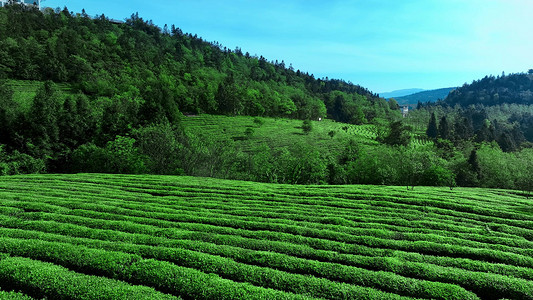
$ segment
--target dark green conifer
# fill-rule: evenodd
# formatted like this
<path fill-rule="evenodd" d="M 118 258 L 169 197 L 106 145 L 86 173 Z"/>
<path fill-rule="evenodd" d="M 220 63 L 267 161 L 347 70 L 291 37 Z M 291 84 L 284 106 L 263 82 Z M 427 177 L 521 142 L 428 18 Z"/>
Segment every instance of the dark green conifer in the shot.
<path fill-rule="evenodd" d="M 426 133 L 429 138 L 436 138 L 438 134 L 438 130 L 437 125 L 435 113 L 432 113 L 429 123 L 427 128 Z"/>

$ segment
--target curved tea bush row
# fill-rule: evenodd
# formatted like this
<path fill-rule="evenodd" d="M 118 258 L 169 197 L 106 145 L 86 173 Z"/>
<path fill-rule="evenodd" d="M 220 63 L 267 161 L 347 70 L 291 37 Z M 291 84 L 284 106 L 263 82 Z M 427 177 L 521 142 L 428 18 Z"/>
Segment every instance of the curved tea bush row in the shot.
<path fill-rule="evenodd" d="M 160 262 L 156 265 L 161 269 L 150 269 L 139 267 L 139 265 L 146 265 L 141 256 L 126 253 L 89 248 L 63 243 L 54 243 L 35 240 L 24 240 L 1 238 L 0 243 L 0 249 L 12 255 L 29 257 L 35 259 L 49 261 L 80 272 L 89 274 L 109 277 L 155 287 L 169 293 L 187 298 L 202 299 L 233 299 L 237 298 L 246 299 L 301 299 L 302 297 L 274 290 L 261 288 L 245 283 L 241 283 L 223 279 L 212 274 L 207 274 L 193 269 L 181 267 L 167 262 Z M 164 274 L 169 271 L 180 276 L 164 280 L 168 285 L 150 281 L 145 282 L 139 279 L 146 275 L 148 279 L 153 272 L 160 272 Z M 218 294 L 217 290 L 226 290 L 225 296 Z M 202 281 L 202 286 L 198 286 L 193 281 Z M 127 299 L 127 296 L 114 298 L 117 299 Z M 205 290 L 211 289 L 212 293 L 207 294 Z"/>
<path fill-rule="evenodd" d="M 508 233 L 512 235 L 516 235 L 519 231 L 521 236 L 528 238 L 533 236 L 533 230 L 519 228 L 524 226 L 530 228 L 532 222 L 523 222 L 525 221 L 508 220 L 506 219 L 501 222 L 509 224 L 509 225 L 498 224 L 494 224 L 495 219 L 496 217 L 491 216 L 487 217 L 492 222 L 487 225 L 486 220 L 482 219 L 481 216 L 470 213 L 461 213 L 447 209 L 434 208 L 426 209 L 432 213 L 436 212 L 444 216 L 447 214 L 450 219 L 453 215 L 460 220 L 465 220 L 465 218 L 474 218 L 471 220 L 477 220 L 476 223 L 480 226 L 489 226 L 492 231 L 497 234 L 499 231 Z M 411 201 L 407 204 L 402 205 L 404 206 L 415 205 L 415 203 Z M 396 206 L 395 209 L 401 211 L 406 210 Z M 445 222 L 440 218 L 439 218 L 440 222 Z M 365 211 L 370 211 L 369 209 L 365 209 Z M 384 207 L 379 208 L 384 210 Z M 329 203 L 332 205 L 335 203 Z M 510 228 L 507 226 L 513 226 Z M 434 201 L 436 204 L 437 200 Z M 362 207 L 358 207 L 359 209 Z M 431 217 L 435 217 L 434 215 Z"/>
<path fill-rule="evenodd" d="M 491 263 L 467 259 L 422 255 L 417 253 L 397 251 L 390 252 L 376 251 L 380 249 L 368 249 L 369 251 L 359 251 L 360 254 L 341 254 L 331 251 L 314 249 L 304 245 L 297 245 L 281 242 L 250 239 L 234 236 L 211 234 L 202 236 L 192 234 L 199 240 L 173 240 L 140 234 L 131 234 L 115 231 L 101 230 L 67 224 L 43 222 L 33 223 L 31 228 L 39 231 L 4 228 L 0 227 L 0 235 L 7 237 L 74 243 L 91 247 L 108 248 L 107 244 L 115 245 L 118 241 L 133 244 L 184 248 L 214 254 L 227 256 L 236 259 L 241 256 L 230 256 L 225 249 L 241 251 L 246 250 L 268 251 L 272 254 L 277 253 L 319 261 L 332 262 L 362 267 L 373 270 L 382 270 L 402 273 L 396 268 L 390 267 L 386 255 L 393 255 L 393 261 L 416 262 L 440 266 L 456 268 L 479 272 L 487 272 L 526 279 L 533 280 L 533 269 L 508 265 Z M 48 232 L 63 233 L 68 232 L 70 236 L 65 236 Z M 371 257 L 371 250 L 379 257 Z M 203 242 L 204 237 L 207 242 Z"/>
<path fill-rule="evenodd" d="M 482 247 L 517 253 L 528 256 L 533 255 L 533 242 L 475 234 L 464 234 L 442 233 L 438 230 L 424 230 L 424 233 L 403 231 L 401 227 L 389 227 L 389 229 L 397 229 L 394 231 L 381 229 L 361 227 L 350 227 L 341 225 L 325 224 L 302 221 L 287 220 L 283 222 L 269 222 L 268 219 L 263 219 L 258 222 L 253 222 L 258 218 L 250 217 L 237 217 L 233 215 L 225 215 L 221 217 L 215 214 L 203 212 L 196 213 L 177 211 L 173 214 L 167 213 L 148 212 L 132 209 L 125 209 L 104 205 L 78 203 L 70 203 L 69 210 L 62 210 L 56 205 L 50 210 L 42 205 L 38 208 L 42 211 L 50 211 L 71 214 L 73 208 L 76 215 L 94 217 L 96 213 L 99 217 L 103 216 L 107 219 L 128 220 L 129 215 L 136 218 L 148 218 L 149 221 L 156 218 L 162 226 L 161 221 L 184 222 L 190 222 L 238 228 L 247 228 L 255 230 L 266 230 L 288 232 L 280 228 L 291 226 L 297 230 L 302 227 L 316 231 L 324 230 L 359 236 L 371 236 L 376 238 L 389 239 L 401 238 L 403 240 L 436 242 L 442 244 L 458 245 L 476 248 Z M 139 223 L 143 223 L 147 220 L 136 219 Z M 299 232 L 297 234 L 310 236 Z M 345 241 L 345 236 L 341 239 Z"/>
<path fill-rule="evenodd" d="M 345 253 L 350 253 L 370 255 L 382 255 L 382 250 L 375 248 L 366 248 L 362 245 L 348 244 L 312 238 L 305 238 L 292 235 L 273 232 L 248 232 L 247 238 L 253 238 L 286 241 L 298 244 L 307 244 L 319 249 L 338 251 Z M 163 229 L 151 226 L 135 224 L 127 222 L 109 222 L 77 217 L 77 218 L 69 217 L 70 223 L 78 223 L 85 226 L 130 232 L 135 233 L 141 233 L 176 238 L 195 239 L 203 237 L 193 232 L 182 232 L 181 230 Z M 505 262 L 516 265 L 528 265 L 531 259 L 523 256 L 514 255 L 510 253 L 485 250 L 487 251 L 476 251 L 478 257 L 485 253 L 496 259 Z M 31 224 L 23 224 L 15 218 L 10 218 L 10 222 L 5 219 L 0 221 L 5 226 L 17 228 L 18 227 L 26 228 Z M 207 232 L 215 227 L 203 225 L 199 225 L 191 229 Z M 237 235 L 238 232 L 242 233 L 242 230 L 230 230 L 222 233 Z M 463 247 L 449 248 L 455 251 L 468 249 Z M 209 240 L 214 232 L 211 232 L 206 238 Z M 476 253 L 473 248 L 469 253 Z M 70 232 L 65 229 L 64 233 Z M 14 225 L 9 223 L 15 221 Z"/>
<path fill-rule="evenodd" d="M 395 257 L 386 258 L 350 255 L 339 255 L 332 252 L 307 250 L 307 252 L 301 252 L 306 249 L 295 249 L 291 244 L 285 244 L 290 253 L 294 255 L 300 250 L 300 254 L 311 258 L 335 261 L 348 265 L 360 266 L 378 270 L 384 270 L 401 274 L 405 276 L 452 283 L 459 285 L 474 291 L 479 295 L 497 295 L 504 297 L 511 295 L 529 295 L 533 289 L 530 282 L 493 274 L 474 272 L 468 272 L 464 270 L 455 268 L 446 268 L 424 263 L 410 263 L 401 260 L 401 253 L 394 252 Z M 278 256 L 274 253 L 248 252 L 241 248 L 227 247 L 222 247 L 211 244 L 192 241 L 175 241 L 168 243 L 164 247 L 182 247 L 225 256 L 235 259 L 263 265 L 276 266 L 271 257 Z M 151 257 L 160 252 L 159 248 L 151 247 L 139 247 L 129 243 L 122 247 L 122 243 L 90 240 L 83 240 L 71 238 L 61 238 L 57 236 L 51 240 L 57 240 L 62 242 L 70 240 L 72 242 L 82 244 L 87 246 L 136 253 L 146 257 Z M 288 259 L 287 264 L 278 263 L 278 266 L 292 266 L 290 270 L 295 271 L 295 263 L 290 257 L 282 256 L 284 259 Z M 15 236 L 20 236 L 27 232 L 28 238 L 40 237 L 44 239 L 49 238 L 41 234 L 31 235 L 26 230 Z M 262 249 L 274 251 L 282 250 L 279 246 L 268 244 Z M 151 241 L 155 244 L 164 244 L 146 235 L 144 241 Z M 137 243 L 143 239 L 139 234 L 131 238 Z M 342 273 L 336 273 L 333 278 L 342 279 Z M 172 254 L 166 258 L 172 261 L 172 257 L 181 257 Z M 384 284 L 392 284 L 399 281 L 384 281 Z M 173 253 L 164 250 L 162 253 Z"/>
<path fill-rule="evenodd" d="M 314 230 L 307 228 L 292 226 L 275 226 L 279 231 L 257 229 L 252 226 L 253 230 L 241 229 L 214 225 L 217 221 L 212 219 L 211 224 L 171 222 L 154 219 L 122 216 L 117 216 L 117 218 L 129 221 L 116 221 L 105 218 L 106 213 L 99 213 L 89 214 L 91 217 L 86 217 L 48 213 L 25 213 L 26 219 L 48 220 L 82 225 L 90 227 L 122 231 L 134 233 L 141 233 L 166 236 L 172 238 L 182 229 L 205 232 L 237 235 L 245 237 L 283 241 L 299 244 L 306 244 L 318 249 L 339 251 L 345 253 L 350 253 L 350 248 L 364 246 L 375 248 L 381 248 L 414 252 L 435 255 L 468 258 L 505 263 L 527 267 L 533 267 L 533 257 L 499 250 L 480 248 L 474 248 L 466 246 L 446 244 L 429 241 L 409 241 L 382 239 L 369 236 L 356 236 L 325 230 Z M 499 248 L 504 247 L 496 245 L 490 248 Z M 527 255 L 528 249 L 524 249 Z M 225 220 L 222 225 L 227 224 Z"/>
<path fill-rule="evenodd" d="M 22 257 L 8 257 L 0 260 L 0 284 L 5 289 L 16 289 L 21 290 L 30 295 L 37 297 L 47 297 L 53 299 L 179 299 L 173 296 L 158 292 L 153 289 L 148 287 L 131 285 L 123 282 L 108 278 L 81 274 L 53 264 L 34 260 Z"/>
<path fill-rule="evenodd" d="M 113 206 L 108 202 L 104 204 L 66 201 L 57 201 L 51 209 L 41 205 L 38 209 L 45 211 L 61 212 L 59 206 L 67 207 L 69 211 L 76 208 L 79 216 L 80 209 L 139 217 L 157 218 L 159 220 L 182 221 L 194 221 L 204 216 L 211 219 L 229 219 L 241 222 L 255 220 L 281 225 L 297 225 L 315 229 L 327 229 L 357 235 L 365 235 L 369 234 L 378 237 L 393 238 L 400 233 L 403 240 L 429 240 L 439 238 L 437 242 L 442 243 L 471 246 L 476 247 L 480 246 L 470 242 L 488 243 L 490 247 L 496 247 L 503 250 L 531 255 L 522 249 L 533 249 L 533 243 L 526 240 L 518 240 L 505 237 L 488 236 L 478 233 L 487 233 L 484 229 L 470 230 L 468 234 L 460 230 L 461 226 L 450 225 L 445 228 L 455 229 L 458 233 L 442 230 L 436 230 L 443 225 L 436 222 L 424 222 L 418 226 L 430 227 L 428 229 L 416 227 L 417 221 L 411 221 L 401 225 L 386 225 L 376 226 L 374 218 L 359 219 L 358 223 L 352 222 L 348 224 L 329 224 L 322 218 L 308 218 L 304 221 L 300 220 L 275 219 L 257 218 L 258 214 L 252 218 L 233 214 L 221 214 L 203 211 L 197 212 L 189 211 L 186 215 L 184 210 L 175 210 L 167 209 L 163 212 L 143 211 L 141 206 L 127 206 L 128 208 Z M 500 246 L 508 246 L 520 248 L 515 250 Z M 8 205 L 11 201 L 5 201 L 2 205 Z M 23 202 L 12 202 L 21 206 Z M 463 242 L 468 238 L 468 243 Z M 353 223 L 353 227 L 347 227 Z M 408 223 L 413 227 L 407 227 Z M 29 202 L 34 206 L 36 204 Z"/>
<path fill-rule="evenodd" d="M 16 255 L 55 263 L 86 276 L 100 276 L 155 288 L 160 292 L 188 298 L 212 298 L 221 293 L 228 298 L 258 297 L 271 298 L 303 297 L 375 299 L 406 296 L 436 299 L 533 299 L 533 218 L 528 200 L 518 195 L 499 190 L 418 188 L 413 192 L 400 187 L 358 186 L 303 186 L 273 185 L 190 177 L 80 174 L 76 175 L 37 175 L 0 178 L 0 250 Z"/>
<path fill-rule="evenodd" d="M 254 252 L 238 249 L 231 251 L 212 251 L 215 256 L 205 254 L 209 249 L 203 249 L 202 253 L 181 248 L 156 247 L 117 243 L 97 246 L 111 249 L 172 262 L 184 266 L 200 270 L 207 273 L 216 273 L 223 277 L 240 282 L 245 281 L 258 285 L 296 293 L 307 293 L 313 296 L 320 297 L 328 296 L 357 298 L 368 290 L 344 285 L 319 278 L 320 277 L 352 284 L 374 287 L 387 291 L 407 295 L 414 295 L 436 299 L 476 299 L 474 295 L 456 286 L 432 282 L 427 282 L 403 277 L 387 272 L 374 272 L 359 268 L 294 258 L 290 256 L 266 252 Z M 32 240 L 0 239 L 0 251 L 9 251 L 14 254 L 35 256 L 44 253 L 48 255 L 58 249 L 63 253 L 71 253 L 77 256 L 77 248 L 63 245 L 59 248 L 54 244 Z M 306 277 L 297 274 L 315 275 L 319 277 Z M 343 290 L 344 295 L 334 293 L 333 291 Z M 56 260 L 65 258 L 56 253 Z M 277 270 L 284 270 L 295 274 L 285 273 Z M 222 255 L 232 259 L 222 258 L 217 255 Z M 68 263 L 68 259 L 61 264 Z"/>
<path fill-rule="evenodd" d="M 153 264 L 159 268 L 152 271 L 163 273 L 170 270 L 172 273 L 181 274 L 179 280 L 190 279 L 190 275 L 177 272 L 186 269 L 164 262 L 170 260 L 183 266 L 196 269 L 208 273 L 215 273 L 236 281 L 232 285 L 235 294 L 246 298 L 259 296 L 268 299 L 277 299 L 281 297 L 291 298 L 291 294 L 285 294 L 273 290 L 261 289 L 247 284 L 237 283 L 246 281 L 259 285 L 316 297 L 323 297 L 332 296 L 336 298 L 365 299 L 364 295 L 372 295 L 392 299 L 402 299 L 396 295 L 385 293 L 376 290 L 338 283 L 315 277 L 292 274 L 271 269 L 237 263 L 232 260 L 183 249 L 172 249 L 161 247 L 151 247 L 125 244 L 121 247 L 113 247 L 128 252 L 136 252 L 145 257 L 152 257 L 164 260 Z M 179 291 L 179 295 L 190 296 L 197 299 L 203 297 L 199 294 L 189 291 L 184 295 L 184 291 L 192 288 L 185 285 L 177 289 L 176 278 L 164 280 L 170 284 L 166 286 L 155 282 L 144 282 L 138 278 L 145 278 L 147 270 L 136 266 L 144 263 L 140 255 L 111 251 L 94 249 L 63 243 L 54 243 L 35 240 L 24 240 L 5 238 L 0 238 L 0 251 L 7 251 L 10 255 L 24 256 L 49 261 L 81 271 L 122 279 L 135 278 L 131 279 L 141 284 L 155 285 L 163 290 L 174 293 Z M 474 295 L 456 287 L 446 290 L 447 285 L 436 283 L 433 288 L 449 295 L 457 294 L 459 299 L 475 299 Z M 205 282 L 205 288 L 210 289 L 209 283 Z M 360 276 L 369 274 L 353 274 Z M 406 284 L 405 280 L 399 284 Z M 392 274 L 395 278 L 401 278 Z"/>
<path fill-rule="evenodd" d="M 35 299 L 31 297 L 22 293 L 11 291 L 9 292 L 0 290 L 0 300 L 28 300 Z"/>

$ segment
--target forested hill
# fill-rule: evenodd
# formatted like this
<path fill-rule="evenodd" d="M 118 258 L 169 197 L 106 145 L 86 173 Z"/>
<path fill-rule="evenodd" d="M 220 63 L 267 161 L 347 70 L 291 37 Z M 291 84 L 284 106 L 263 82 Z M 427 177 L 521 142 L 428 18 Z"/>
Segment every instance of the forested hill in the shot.
<path fill-rule="evenodd" d="M 48 80 L 71 85 L 74 92 L 80 92 L 94 99 L 103 97 L 140 106 L 140 114 L 135 116 L 136 123 L 147 124 L 165 118 L 174 123 L 181 113 L 188 114 L 206 113 L 217 114 L 271 116 L 304 119 L 314 119 L 328 115 L 335 120 L 357 124 L 369 122 L 376 118 L 388 118 L 397 114 L 396 107 L 390 107 L 386 101 L 363 87 L 341 80 L 319 79 L 304 71 L 297 70 L 283 61 L 269 61 L 264 57 L 245 53 L 240 49 L 230 50 L 216 42 L 206 42 L 196 35 L 184 33 L 174 25 L 161 28 L 135 14 L 121 24 L 113 23 L 103 15 L 95 18 L 89 17 L 85 12 L 74 14 L 67 9 L 54 11 L 50 9 L 42 12 L 34 8 L 16 5 L 0 8 L 0 76 L 5 78 L 43 81 Z"/>
<path fill-rule="evenodd" d="M 413 94 L 405 96 L 399 97 L 394 97 L 398 104 L 404 105 L 409 104 L 417 104 L 418 102 L 423 103 L 429 102 L 433 102 L 444 99 L 446 98 L 450 91 L 451 91 L 455 88 L 449 87 L 451 88 L 444 88 L 432 90 L 423 91 Z"/>
<path fill-rule="evenodd" d="M 482 79 L 474 81 L 470 84 L 466 84 L 461 87 L 456 89 L 450 93 L 443 103 L 453 106 L 458 104 L 464 107 L 471 105 L 481 104 L 485 106 L 492 106 L 506 103 L 511 104 L 533 105 L 533 68 L 527 73 L 521 73 L 498 76 L 486 76 Z"/>

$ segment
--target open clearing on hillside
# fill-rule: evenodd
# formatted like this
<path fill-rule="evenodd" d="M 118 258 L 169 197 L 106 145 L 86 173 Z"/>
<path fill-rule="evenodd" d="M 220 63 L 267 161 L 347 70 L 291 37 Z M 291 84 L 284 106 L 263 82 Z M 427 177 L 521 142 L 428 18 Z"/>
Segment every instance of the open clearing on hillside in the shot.
<path fill-rule="evenodd" d="M 307 134 L 303 134 L 302 125 L 302 120 L 278 118 L 240 116 L 231 116 L 202 114 L 191 116 L 184 116 L 183 121 L 184 127 L 196 134 L 203 137 L 208 137 L 217 141 L 233 140 L 247 150 L 251 150 L 255 147 L 264 144 L 274 148 L 284 147 L 298 143 L 304 143 L 320 150 L 321 153 L 337 153 L 344 150 L 347 140 L 352 139 L 363 145 L 371 146 L 379 143 L 375 140 L 377 133 L 377 127 L 371 124 L 357 125 L 342 123 L 327 119 L 320 121 L 312 121 L 312 130 Z M 418 133 L 412 133 L 412 146 L 423 146 L 431 144 L 430 140 Z M 248 138 L 245 133 L 247 128 L 251 128 L 253 132 Z"/>
<path fill-rule="evenodd" d="M 0 298 L 99 299 L 291 299 L 323 298 L 330 299 L 533 299 L 533 211 L 531 201 L 510 191 L 485 189 L 417 187 L 413 192 L 401 187 L 369 186 L 290 186 L 190 177 L 80 174 L 76 175 L 33 175 L 0 177 Z"/>

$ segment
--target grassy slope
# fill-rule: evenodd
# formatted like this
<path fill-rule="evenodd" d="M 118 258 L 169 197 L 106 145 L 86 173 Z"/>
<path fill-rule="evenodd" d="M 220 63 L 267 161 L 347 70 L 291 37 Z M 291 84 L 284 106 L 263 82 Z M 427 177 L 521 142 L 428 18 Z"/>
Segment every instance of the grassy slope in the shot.
<path fill-rule="evenodd" d="M 376 127 L 372 125 L 355 125 L 336 122 L 328 119 L 320 121 L 311 121 L 313 129 L 309 134 L 303 134 L 301 120 L 274 118 L 259 118 L 264 123 L 260 124 L 253 121 L 258 118 L 243 116 L 231 117 L 219 115 L 199 115 L 197 116 L 186 116 L 183 120 L 186 128 L 196 134 L 211 137 L 220 140 L 228 139 L 233 140 L 247 150 L 252 149 L 262 143 L 274 148 L 288 146 L 297 143 L 303 143 L 314 146 L 322 153 L 336 154 L 344 149 L 348 139 L 353 139 L 362 144 L 368 146 L 376 145 Z M 414 134 L 413 146 L 428 145 L 427 139 L 418 138 Z M 247 140 L 245 133 L 246 128 L 253 128 L 253 135 Z M 333 138 L 329 135 L 331 131 L 335 132 Z"/>
<path fill-rule="evenodd" d="M 76 175 L 33 175 L 0 177 L 0 290 L 7 291 L 14 289 L 33 296 L 85 298 L 131 296 L 170 299 L 174 296 L 198 299 L 262 298 L 267 299 L 311 298 L 396 299 L 408 298 L 459 299 L 533 299 L 533 212 L 530 201 L 512 191 L 485 189 L 417 187 L 413 192 L 400 187 L 372 186 L 294 186 L 188 177 L 80 174 Z M 78 286 L 73 290 L 64 280 Z"/>
<path fill-rule="evenodd" d="M 34 98 L 36 94 L 38 89 L 42 86 L 43 82 L 39 81 L 10 80 L 8 80 L 7 83 L 14 91 L 14 100 L 20 104 L 23 111 L 28 111 Z M 68 94 L 72 90 L 68 84 L 55 84 L 59 90 Z"/>
<path fill-rule="evenodd" d="M 303 134 L 302 125 L 302 120 L 275 118 L 258 118 L 242 116 L 232 117 L 217 115 L 200 115 L 198 116 L 188 116 L 184 118 L 184 126 L 192 132 L 201 136 L 209 136 L 219 140 L 231 139 L 243 147 L 248 150 L 265 143 L 272 147 L 282 147 L 289 146 L 298 142 L 308 144 L 318 148 L 323 152 L 333 152 L 344 148 L 347 139 L 352 138 L 362 143 L 370 145 L 375 144 L 375 127 L 372 125 L 363 125 L 359 126 L 335 122 L 331 120 L 315 121 L 311 121 L 313 128 L 309 134 Z M 253 135 L 247 140 L 245 133 L 247 128 L 253 128 Z M 331 131 L 335 131 L 335 135 L 331 137 L 327 134 Z M 262 124 L 255 123 L 253 119 L 260 119 Z"/>

